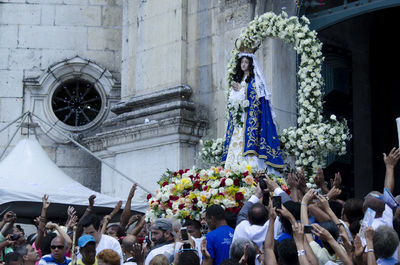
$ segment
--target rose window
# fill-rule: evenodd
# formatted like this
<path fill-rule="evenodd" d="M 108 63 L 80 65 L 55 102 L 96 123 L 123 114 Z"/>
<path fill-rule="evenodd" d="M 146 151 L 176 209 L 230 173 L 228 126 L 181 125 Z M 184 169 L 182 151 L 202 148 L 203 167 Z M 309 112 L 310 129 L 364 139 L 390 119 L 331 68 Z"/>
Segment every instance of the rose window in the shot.
<path fill-rule="evenodd" d="M 54 91 L 51 103 L 53 111 L 57 118 L 65 124 L 71 126 L 77 127 L 86 125 L 93 121 L 100 113 L 102 102 L 101 96 L 92 83 L 82 80 L 76 79 L 78 80 L 71 80 L 63 83 Z"/>

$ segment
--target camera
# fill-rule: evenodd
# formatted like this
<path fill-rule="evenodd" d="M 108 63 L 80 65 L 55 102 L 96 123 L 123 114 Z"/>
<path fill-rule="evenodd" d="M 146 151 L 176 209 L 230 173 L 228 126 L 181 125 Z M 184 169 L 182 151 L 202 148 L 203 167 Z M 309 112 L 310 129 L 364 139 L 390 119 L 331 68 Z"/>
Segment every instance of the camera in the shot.
<path fill-rule="evenodd" d="M 273 207 L 277 209 L 281 209 L 282 201 L 281 202 L 281 197 L 279 196 L 273 196 L 272 198 L 271 196 Z"/>

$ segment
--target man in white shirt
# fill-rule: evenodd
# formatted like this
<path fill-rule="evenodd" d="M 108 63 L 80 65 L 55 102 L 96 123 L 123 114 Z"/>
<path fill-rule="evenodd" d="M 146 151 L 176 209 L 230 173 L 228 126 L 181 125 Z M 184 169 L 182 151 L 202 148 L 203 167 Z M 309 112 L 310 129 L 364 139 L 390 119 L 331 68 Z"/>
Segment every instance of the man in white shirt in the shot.
<path fill-rule="evenodd" d="M 258 185 L 256 190 L 256 194 L 251 196 L 248 202 L 245 203 L 238 215 L 237 220 L 237 225 L 234 232 L 233 241 L 238 238 L 246 238 L 256 243 L 259 248 L 261 248 L 265 238 L 268 228 L 269 223 L 268 216 L 268 212 L 264 205 L 258 202 L 264 196 L 259 185 Z M 267 185 L 269 190 L 274 191 L 274 195 L 281 196 L 283 203 L 291 199 L 276 183 L 268 178 L 269 179 L 264 179 Z M 275 221 L 274 232 L 275 238 L 277 238 L 281 227 L 278 217 Z"/>
<path fill-rule="evenodd" d="M 154 246 L 147 255 L 145 261 L 145 265 L 148 265 L 153 258 L 157 255 L 161 254 L 167 257 L 167 258 L 171 264 L 174 259 L 175 242 L 175 238 L 176 234 L 175 234 L 171 220 L 163 218 L 155 220 L 154 224 L 150 227 L 151 235 L 151 241 L 155 244 Z"/>
<path fill-rule="evenodd" d="M 117 252 L 119 255 L 121 259 L 121 265 L 123 262 L 123 258 L 122 251 L 121 247 L 119 243 L 116 239 L 112 237 L 107 235 L 101 234 L 100 220 L 97 216 L 93 214 L 88 214 L 90 215 L 85 216 L 81 223 L 83 227 L 83 233 L 89 235 L 93 236 L 97 243 L 96 248 L 96 253 L 98 253 L 103 250 L 106 249 L 111 249 Z"/>

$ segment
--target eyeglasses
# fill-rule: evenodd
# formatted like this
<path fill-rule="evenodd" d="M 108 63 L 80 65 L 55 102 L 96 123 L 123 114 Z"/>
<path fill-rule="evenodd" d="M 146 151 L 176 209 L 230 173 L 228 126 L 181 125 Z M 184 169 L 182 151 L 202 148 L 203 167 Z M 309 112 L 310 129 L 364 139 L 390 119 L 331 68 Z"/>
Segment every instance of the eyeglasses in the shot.
<path fill-rule="evenodd" d="M 65 247 L 62 245 L 57 245 L 59 246 L 53 245 L 52 244 L 51 249 L 53 249 L 53 250 L 57 248 L 58 249 L 62 249 Z"/>

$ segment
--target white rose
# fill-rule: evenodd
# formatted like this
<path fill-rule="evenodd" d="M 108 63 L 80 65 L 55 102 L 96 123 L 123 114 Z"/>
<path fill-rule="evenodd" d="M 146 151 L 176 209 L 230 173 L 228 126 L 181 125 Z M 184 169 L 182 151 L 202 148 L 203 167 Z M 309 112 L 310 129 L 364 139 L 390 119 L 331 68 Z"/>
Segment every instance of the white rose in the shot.
<path fill-rule="evenodd" d="M 336 117 L 333 113 L 330 117 L 331 120 L 336 120 Z"/>
<path fill-rule="evenodd" d="M 229 178 L 228 179 L 227 178 L 225 182 L 226 186 L 228 186 L 228 187 L 233 185 L 233 180 Z"/>

